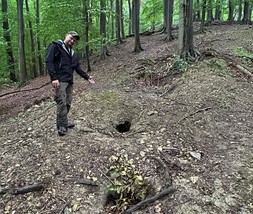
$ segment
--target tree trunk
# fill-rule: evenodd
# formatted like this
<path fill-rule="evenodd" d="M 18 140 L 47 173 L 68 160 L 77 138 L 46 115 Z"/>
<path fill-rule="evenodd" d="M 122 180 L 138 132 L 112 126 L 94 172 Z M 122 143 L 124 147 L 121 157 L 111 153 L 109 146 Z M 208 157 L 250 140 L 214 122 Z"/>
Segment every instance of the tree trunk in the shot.
<path fill-rule="evenodd" d="M 213 20 L 214 20 L 212 10 L 212 0 L 208 0 L 208 15 L 207 13 L 208 20 L 208 22 L 210 25 Z"/>
<path fill-rule="evenodd" d="M 164 15 L 163 13 L 164 19 L 164 24 L 163 24 L 165 32 L 167 32 L 167 29 L 166 29 L 168 25 L 167 23 L 168 21 L 168 16 L 169 4 L 169 0 L 165 0 L 163 1 L 164 3 L 163 2 L 164 10 Z"/>
<path fill-rule="evenodd" d="M 129 14 L 129 23 L 128 32 L 130 36 L 132 33 L 132 7 L 131 0 L 128 0 Z"/>
<path fill-rule="evenodd" d="M 241 21 L 242 17 L 242 0 L 239 0 L 238 5 L 238 17 L 237 21 Z"/>
<path fill-rule="evenodd" d="M 124 25 L 124 21 L 123 6 L 123 0 L 120 0 L 120 16 L 121 26 L 120 24 L 121 28 L 121 32 L 122 38 L 123 39 L 127 38 L 125 36 Z"/>
<path fill-rule="evenodd" d="M 137 53 L 141 52 L 143 50 L 141 46 L 140 38 L 139 29 L 139 21 L 140 5 L 140 0 L 134 0 L 134 15 L 135 25 L 134 23 L 135 29 L 134 33 L 135 35 L 135 45 L 134 52 Z"/>
<path fill-rule="evenodd" d="M 37 57 L 39 69 L 39 73 L 41 76 L 45 74 L 44 70 L 42 60 L 42 56 L 41 43 L 38 32 L 36 37 L 37 45 Z M 40 24 L 39 5 L 39 0 L 36 0 L 36 8 L 35 6 L 36 10 L 36 23 L 38 29 L 40 25 Z"/>
<path fill-rule="evenodd" d="M 202 15 L 200 28 L 200 32 L 203 33 L 204 31 L 205 22 L 206 8 L 206 0 L 203 0 L 202 11 Z"/>
<path fill-rule="evenodd" d="M 89 43 L 88 45 L 89 39 L 89 15 L 88 10 L 89 0 L 83 0 L 83 12 L 85 27 L 85 51 L 87 66 L 87 70 L 88 72 L 92 70 L 91 69 L 89 57 Z"/>
<path fill-rule="evenodd" d="M 107 52 L 106 41 L 106 4 L 105 0 L 100 0 L 101 13 L 100 14 L 100 28 L 101 44 L 101 59 L 105 59 L 106 57 Z"/>
<path fill-rule="evenodd" d="M 196 8 L 194 12 L 194 19 L 192 20 L 196 21 L 200 21 L 201 20 L 200 15 L 200 1 L 198 0 L 196 2 Z"/>
<path fill-rule="evenodd" d="M 116 0 L 116 29 L 117 45 L 118 45 L 122 43 L 123 43 L 123 42 L 120 35 L 120 9 L 119 0 Z"/>
<path fill-rule="evenodd" d="M 115 34 L 114 26 L 115 28 L 114 15 L 113 17 L 114 5 L 114 1 L 112 0 L 110 0 L 111 12 L 111 29 L 112 27 L 111 34 L 111 39 L 114 39 L 115 37 L 114 32 Z"/>
<path fill-rule="evenodd" d="M 24 40 L 25 36 L 24 31 L 24 26 L 23 9 L 23 0 L 16 0 L 17 4 L 18 23 L 18 41 L 19 47 L 18 45 L 19 57 L 19 65 L 20 83 L 23 84 L 27 81 L 26 63 L 25 58 L 25 51 Z"/>
<path fill-rule="evenodd" d="M 168 6 L 167 22 L 165 23 L 167 23 L 166 30 L 167 36 L 167 40 L 170 41 L 174 39 L 172 33 L 173 16 L 174 2 L 174 0 L 169 0 L 168 5 Z"/>
<path fill-rule="evenodd" d="M 244 15 L 242 21 L 243 24 L 249 24 L 250 22 L 250 16 L 249 18 L 250 10 L 250 5 L 251 7 L 250 2 L 249 0 L 245 0 L 244 5 Z"/>
<path fill-rule="evenodd" d="M 14 59 L 13 55 L 11 39 L 9 31 L 9 23 L 7 15 L 8 13 L 8 5 L 7 0 L 2 0 L 2 5 L 3 23 L 3 37 L 6 42 L 7 46 L 6 48 L 7 60 L 8 67 L 9 77 L 11 81 L 17 82 L 17 80 L 15 72 Z"/>
<path fill-rule="evenodd" d="M 221 18 L 221 5 L 220 0 L 218 0 L 216 1 L 215 14 L 215 20 L 220 20 Z"/>
<path fill-rule="evenodd" d="M 29 20 L 29 28 L 30 32 L 31 46 L 31 55 L 32 53 L 31 60 L 32 63 L 31 68 L 31 74 L 30 72 L 31 78 L 35 78 L 39 76 L 37 72 L 36 64 L 35 45 L 34 37 L 33 28 L 31 20 Z M 29 6 L 28 1 L 29 0 L 25 0 L 26 8 L 27 13 L 30 14 Z"/>
<path fill-rule="evenodd" d="M 190 61 L 191 58 L 195 58 L 196 57 L 196 53 L 194 49 L 193 42 L 193 31 L 192 12 L 192 0 L 180 0 L 180 10 L 179 29 L 179 53 L 181 58 L 186 61 Z"/>
<path fill-rule="evenodd" d="M 233 15 L 234 17 L 234 0 L 229 0 L 229 9 L 228 20 L 229 24 L 232 24 L 234 20 Z"/>

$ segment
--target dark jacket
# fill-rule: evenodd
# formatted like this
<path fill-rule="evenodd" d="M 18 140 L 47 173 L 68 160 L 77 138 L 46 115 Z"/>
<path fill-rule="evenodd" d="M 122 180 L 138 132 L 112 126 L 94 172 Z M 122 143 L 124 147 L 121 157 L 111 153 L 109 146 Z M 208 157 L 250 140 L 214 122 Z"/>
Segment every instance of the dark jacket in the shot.
<path fill-rule="evenodd" d="M 47 51 L 46 61 L 47 69 L 51 79 L 51 81 L 55 80 L 59 80 L 61 82 L 66 82 L 73 83 L 73 72 L 75 71 L 82 77 L 87 80 L 89 79 L 89 75 L 80 68 L 80 65 L 76 54 L 71 48 L 69 53 L 63 41 L 59 40 L 50 44 Z"/>

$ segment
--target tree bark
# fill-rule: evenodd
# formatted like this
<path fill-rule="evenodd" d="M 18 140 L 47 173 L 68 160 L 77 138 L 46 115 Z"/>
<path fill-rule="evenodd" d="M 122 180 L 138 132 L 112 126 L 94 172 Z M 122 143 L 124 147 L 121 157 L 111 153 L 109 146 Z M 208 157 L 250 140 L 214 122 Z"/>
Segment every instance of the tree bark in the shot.
<path fill-rule="evenodd" d="M 3 23 L 3 37 L 7 44 L 6 51 L 7 56 L 7 60 L 9 76 L 10 80 L 16 82 L 18 81 L 16 77 L 15 70 L 15 66 L 14 58 L 13 54 L 12 47 L 11 39 L 9 31 L 9 22 L 7 14 L 8 14 L 8 5 L 7 0 L 2 0 L 2 5 Z"/>
<path fill-rule="evenodd" d="M 190 61 L 191 59 L 196 57 L 196 53 L 194 49 L 193 42 L 193 31 L 192 12 L 192 0 L 181 0 L 180 3 L 180 11 L 179 30 L 179 53 L 181 58 L 186 61 Z"/>
<path fill-rule="evenodd" d="M 31 21 L 30 19 L 28 23 L 29 25 L 30 36 L 31 42 L 31 64 L 32 62 L 31 69 L 32 69 L 30 73 L 31 77 L 31 78 L 35 78 L 39 76 L 37 72 L 36 64 L 35 49 L 35 43 L 34 39 L 33 26 Z M 30 13 L 29 6 L 28 1 L 29 0 L 25 0 L 26 10 L 29 15 Z"/>
<path fill-rule="evenodd" d="M 100 5 L 101 9 L 100 16 L 100 28 L 101 44 L 101 53 L 100 55 L 101 59 L 105 59 L 106 57 L 107 50 L 106 41 L 106 13 L 105 15 L 106 11 L 106 4 L 105 0 L 100 0 Z"/>
<path fill-rule="evenodd" d="M 25 57 L 25 50 L 24 41 L 25 37 L 24 30 L 24 25 L 23 8 L 23 0 L 16 0 L 17 4 L 18 23 L 18 41 L 19 47 L 18 45 L 19 57 L 19 70 L 20 80 L 20 84 L 24 84 L 27 80 L 26 64 Z"/>
<path fill-rule="evenodd" d="M 122 43 L 123 43 L 123 42 L 120 35 L 120 27 L 121 29 L 120 24 L 120 9 L 119 0 L 116 0 L 116 29 L 117 45 L 118 45 Z"/>
<path fill-rule="evenodd" d="M 42 60 L 42 56 L 41 43 L 38 32 L 36 37 L 37 45 L 37 56 L 39 71 L 39 73 L 41 76 L 45 74 L 44 70 Z M 36 0 L 36 7 L 35 5 L 36 11 L 36 24 L 38 29 L 40 25 L 40 17 L 39 13 L 40 15 L 39 8 L 40 10 L 39 5 L 39 0 Z"/>
<path fill-rule="evenodd" d="M 141 46 L 140 38 L 139 27 L 139 20 L 140 4 L 140 0 L 134 0 L 134 18 L 135 22 L 134 23 L 135 29 L 134 33 L 135 37 L 135 46 L 134 51 L 135 53 L 139 53 L 143 50 Z"/>
<path fill-rule="evenodd" d="M 89 43 L 88 45 L 89 39 L 89 19 L 90 21 L 88 9 L 89 4 L 89 0 L 83 0 L 83 12 L 85 28 L 85 53 L 87 66 L 87 70 L 88 72 L 91 71 L 90 61 L 89 56 Z"/>

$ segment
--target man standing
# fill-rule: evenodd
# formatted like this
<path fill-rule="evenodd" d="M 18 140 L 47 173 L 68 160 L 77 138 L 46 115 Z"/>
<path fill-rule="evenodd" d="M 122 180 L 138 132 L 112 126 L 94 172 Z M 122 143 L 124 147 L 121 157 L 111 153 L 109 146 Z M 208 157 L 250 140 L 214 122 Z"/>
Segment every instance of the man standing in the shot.
<path fill-rule="evenodd" d="M 66 34 L 64 41 L 61 40 L 53 42 L 49 45 L 47 52 L 46 61 L 47 68 L 50 76 L 52 85 L 55 90 L 55 100 L 57 104 L 57 117 L 56 121 L 57 125 L 58 133 L 60 136 L 64 136 L 67 132 L 69 128 L 73 128 L 76 124 L 69 123 L 67 115 L 71 106 L 73 87 L 73 72 L 76 71 L 79 75 L 92 84 L 96 83 L 91 76 L 90 76 L 80 68 L 80 65 L 76 53 L 72 50 L 72 46 L 80 40 L 80 36 L 74 31 L 71 31 Z"/>

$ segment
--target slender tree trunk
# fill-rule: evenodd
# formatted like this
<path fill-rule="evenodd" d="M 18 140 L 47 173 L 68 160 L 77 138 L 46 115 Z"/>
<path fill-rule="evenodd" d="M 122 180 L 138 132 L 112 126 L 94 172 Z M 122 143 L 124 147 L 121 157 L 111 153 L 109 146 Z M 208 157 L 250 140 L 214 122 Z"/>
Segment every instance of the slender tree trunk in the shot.
<path fill-rule="evenodd" d="M 207 10 L 208 14 L 207 13 L 208 20 L 208 22 L 210 25 L 213 20 L 214 20 L 212 10 L 212 0 L 208 0 L 208 12 Z"/>
<path fill-rule="evenodd" d="M 114 39 L 115 37 L 115 33 L 114 26 L 115 28 L 114 15 L 114 1 L 112 0 L 110 0 L 111 12 L 111 29 L 112 27 L 111 34 L 111 39 Z"/>
<path fill-rule="evenodd" d="M 200 21 L 201 20 L 200 15 L 200 1 L 198 0 L 196 2 L 196 6 L 195 17 L 195 21 Z"/>
<path fill-rule="evenodd" d="M 242 21 L 243 24 L 249 24 L 251 19 L 250 18 L 250 14 L 251 2 L 249 0 L 245 0 L 244 3 L 244 15 Z"/>
<path fill-rule="evenodd" d="M 140 5 L 140 0 L 134 0 L 134 13 L 135 25 L 134 23 L 135 29 L 135 46 L 134 51 L 135 53 L 139 53 L 143 50 L 141 46 L 140 38 L 139 29 L 139 21 Z"/>
<path fill-rule="evenodd" d="M 234 20 L 234 16 L 233 18 L 234 14 L 234 0 L 229 0 L 229 9 L 228 20 L 229 24 L 232 24 Z"/>
<path fill-rule="evenodd" d="M 85 27 L 85 51 L 87 66 L 87 70 L 88 72 L 92 70 L 91 69 L 89 57 L 89 43 L 88 45 L 89 39 L 89 14 L 88 10 L 89 4 L 89 0 L 83 0 L 83 12 Z"/>
<path fill-rule="evenodd" d="M 2 5 L 3 23 L 3 37 L 7 44 L 6 51 L 7 57 L 8 69 L 9 73 L 9 77 L 11 81 L 17 82 L 17 79 L 15 73 L 14 59 L 13 55 L 11 39 L 9 31 L 9 23 L 7 13 L 8 15 L 8 7 L 7 0 L 2 0 Z"/>
<path fill-rule="evenodd" d="M 167 32 L 168 20 L 168 16 L 169 4 L 169 0 L 163 0 L 163 4 L 164 14 L 163 15 L 164 19 L 163 24 L 164 22 L 163 27 L 164 27 L 163 32 Z"/>
<path fill-rule="evenodd" d="M 167 40 L 170 41 L 174 39 L 172 33 L 173 16 L 174 2 L 174 0 L 169 0 L 168 5 L 168 6 L 167 22 L 165 23 L 167 23 L 166 30 L 167 36 Z"/>
<path fill-rule="evenodd" d="M 120 15 L 121 27 L 121 31 L 122 39 L 125 39 L 126 38 L 125 34 L 124 25 L 124 21 L 123 6 L 123 0 L 120 0 Z"/>
<path fill-rule="evenodd" d="M 42 58 L 41 43 L 38 32 L 36 37 L 37 45 L 37 56 L 39 71 L 39 73 L 41 76 L 45 74 L 46 72 L 46 71 L 44 72 L 43 64 L 42 62 Z M 37 28 L 39 28 L 40 22 L 40 17 L 39 13 L 40 15 L 39 8 L 40 10 L 39 5 L 39 0 L 36 0 L 36 7 L 35 5 L 36 13 L 36 22 Z"/>
<path fill-rule="evenodd" d="M 237 21 L 241 21 L 242 17 L 242 0 L 239 0 L 238 5 L 238 17 Z"/>
<path fill-rule="evenodd" d="M 202 32 L 203 34 L 204 30 L 205 23 L 206 9 L 206 0 L 203 0 L 202 11 L 202 15 L 200 28 L 200 32 Z"/>
<path fill-rule="evenodd" d="M 106 57 L 107 52 L 106 41 L 106 4 L 105 0 L 100 0 L 101 13 L 100 14 L 100 28 L 101 44 L 101 59 L 105 59 Z"/>
<path fill-rule="evenodd" d="M 23 84 L 27 81 L 26 63 L 25 58 L 25 50 L 24 41 L 25 37 L 24 30 L 24 26 L 23 9 L 23 0 L 16 0 L 17 4 L 18 23 L 18 41 L 19 47 L 18 45 L 19 57 L 19 65 L 20 83 Z"/>
<path fill-rule="evenodd" d="M 221 5 L 220 0 L 218 0 L 216 1 L 215 14 L 215 20 L 220 20 L 221 18 Z"/>
<path fill-rule="evenodd" d="M 134 34 L 135 30 L 135 25 L 134 27 L 135 24 L 135 20 L 134 15 L 135 11 L 134 13 L 135 8 L 134 10 L 135 6 L 134 0 L 132 0 L 132 31 Z"/>
<path fill-rule="evenodd" d="M 29 20 L 29 29 L 30 33 L 31 45 L 31 50 L 32 54 L 31 59 L 32 57 L 31 62 L 32 62 L 31 69 L 32 67 L 31 76 L 33 78 L 35 78 L 39 76 L 37 72 L 36 64 L 35 49 L 35 44 L 34 37 L 33 28 L 31 20 Z M 29 6 L 28 1 L 29 0 L 25 0 L 26 8 L 28 14 L 30 14 Z"/>
<path fill-rule="evenodd" d="M 128 33 L 130 36 L 133 32 L 132 31 L 132 7 L 131 0 L 128 0 L 129 14 L 129 22 Z"/>
<path fill-rule="evenodd" d="M 122 43 L 123 43 L 123 42 L 120 35 L 120 27 L 121 29 L 120 24 L 120 9 L 119 0 L 116 0 L 116 29 L 117 45 L 118 45 Z"/>
<path fill-rule="evenodd" d="M 180 10 L 179 29 L 179 51 L 180 57 L 186 61 L 190 61 L 191 58 L 195 58 L 196 57 L 196 53 L 194 49 L 193 42 L 193 35 L 192 8 L 192 0 L 180 0 Z"/>

